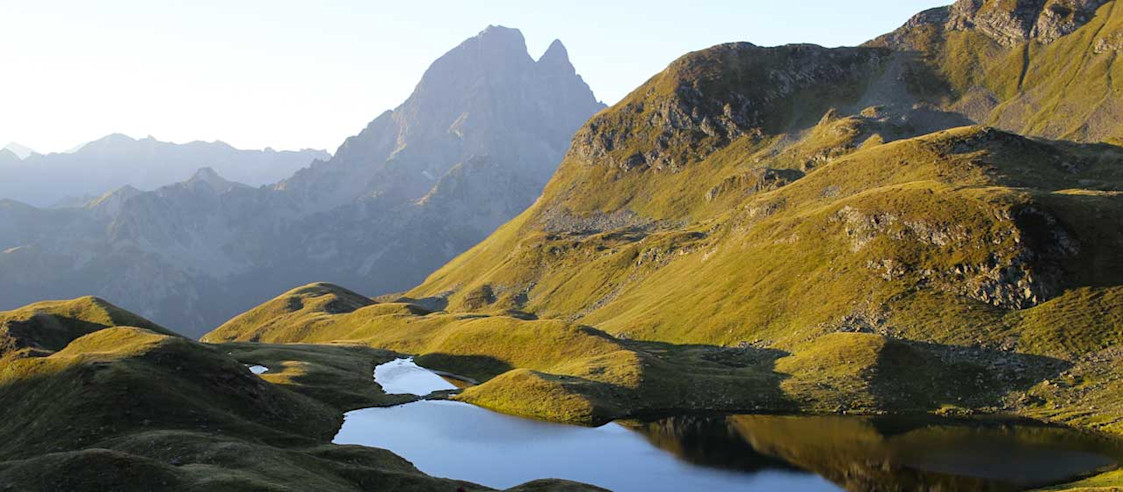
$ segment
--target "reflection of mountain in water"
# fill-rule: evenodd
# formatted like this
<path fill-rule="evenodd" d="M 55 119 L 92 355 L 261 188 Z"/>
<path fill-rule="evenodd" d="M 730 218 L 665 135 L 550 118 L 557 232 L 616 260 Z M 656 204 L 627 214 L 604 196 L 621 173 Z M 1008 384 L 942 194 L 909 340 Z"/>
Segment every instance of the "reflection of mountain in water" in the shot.
<path fill-rule="evenodd" d="M 723 417 L 701 416 L 679 416 L 653 422 L 630 425 L 656 447 L 669 451 L 684 461 L 697 465 L 742 471 L 761 471 L 769 469 L 794 470 L 798 468 L 781 459 L 757 452 L 751 444 Z"/>
<path fill-rule="evenodd" d="M 796 468 L 810 470 L 850 490 L 877 491 L 920 490 L 964 490 L 995 491 L 1014 490 L 1062 482 L 1117 463 L 1122 454 L 1119 443 L 1067 429 L 1002 421 L 956 420 L 919 418 L 797 417 L 744 415 L 727 417 L 682 416 L 631 426 L 651 442 L 688 462 L 706 466 L 749 471 Z"/>

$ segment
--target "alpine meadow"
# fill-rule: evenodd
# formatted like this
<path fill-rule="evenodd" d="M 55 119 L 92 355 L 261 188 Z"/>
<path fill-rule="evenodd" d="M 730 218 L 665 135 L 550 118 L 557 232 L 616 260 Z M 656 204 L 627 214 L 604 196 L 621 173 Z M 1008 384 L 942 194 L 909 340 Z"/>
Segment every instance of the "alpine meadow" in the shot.
<path fill-rule="evenodd" d="M 1123 8 L 1114 0 L 961 0 L 917 13 L 896 30 L 850 47 L 731 42 L 685 53 L 608 107 L 580 74 L 585 56 L 555 40 L 537 57 L 521 31 L 493 24 L 435 59 L 403 103 L 378 115 L 334 151 L 240 150 L 222 142 L 174 143 L 115 134 L 66 152 L 39 153 L 15 144 L 0 152 L 0 310 L 0 375 L 0 490 L 481 491 L 1123 490 L 1123 60 Z M 606 35 L 596 56 L 622 72 L 630 55 Z M 498 3 L 478 8 L 500 20 L 510 18 Z M 699 8 L 753 11 L 749 2 Z M 865 1 L 845 3 L 853 10 L 880 8 Z"/>

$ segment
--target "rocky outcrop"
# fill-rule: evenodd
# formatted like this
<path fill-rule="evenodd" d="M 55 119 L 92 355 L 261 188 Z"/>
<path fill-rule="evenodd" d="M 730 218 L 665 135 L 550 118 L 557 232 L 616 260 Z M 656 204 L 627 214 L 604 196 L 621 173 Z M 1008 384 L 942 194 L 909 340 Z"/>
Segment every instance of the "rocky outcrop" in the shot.
<path fill-rule="evenodd" d="M 707 191 L 705 197 L 706 201 L 712 201 L 724 195 L 731 193 L 738 193 L 741 198 L 755 193 L 775 190 L 792 182 L 802 177 L 805 173 L 795 170 L 764 168 L 757 168 L 724 179 L 720 184 Z"/>
<path fill-rule="evenodd" d="M 901 28 L 874 41 L 874 45 L 883 45 L 912 50 L 925 50 L 931 46 L 917 45 L 909 35 L 931 26 L 948 32 L 959 31 L 972 31 L 980 33 L 1009 48 L 1030 40 L 1049 44 L 1087 24 L 1094 16 L 1098 8 L 1113 0 L 958 0 L 953 5 L 926 10 L 914 16 Z"/>
<path fill-rule="evenodd" d="M 1003 45 L 1010 46 L 1032 39 L 1047 44 L 1074 31 L 1088 22 L 1095 13 L 1096 9 L 1111 0 L 1024 0 L 1010 1 L 988 0 L 960 0 L 951 6 L 946 27 L 950 30 L 966 30 L 973 29 L 985 34 Z"/>
<path fill-rule="evenodd" d="M 1079 243 L 1064 229 L 1056 218 L 1044 211 L 1031 207 L 1015 210 L 1001 210 L 994 214 L 999 230 L 986 235 L 966 229 L 962 225 L 920 220 L 907 220 L 890 212 L 864 213 L 848 206 L 839 209 L 834 220 L 842 225 L 852 253 L 859 253 L 879 238 L 902 242 L 916 242 L 950 251 L 978 248 L 991 251 L 984 262 L 962 263 L 941 269 L 935 269 L 895 258 L 885 258 L 869 261 L 866 267 L 888 282 L 912 276 L 924 284 L 930 284 L 949 292 L 966 296 L 1002 309 L 1027 309 L 1061 294 L 1064 284 L 1064 265 L 1080 253 Z"/>
<path fill-rule="evenodd" d="M 1123 33 L 1115 32 L 1117 33 L 1111 33 L 1096 40 L 1093 49 L 1094 54 L 1099 54 L 1109 52 L 1118 52 L 1123 51 Z"/>
<path fill-rule="evenodd" d="M 878 73 L 887 51 L 874 48 L 828 49 L 811 45 L 793 45 L 765 49 L 745 42 L 718 46 L 680 58 L 654 80 L 629 97 L 612 112 L 602 114 L 590 121 L 575 137 L 571 153 L 587 162 L 607 163 L 624 171 L 647 170 L 677 172 L 742 136 L 761 136 L 786 130 L 802 117 L 818 120 L 836 101 L 807 98 L 800 102 L 808 107 L 807 114 L 790 115 L 781 110 L 799 93 L 813 93 L 830 85 L 844 100 L 847 95 L 856 100 L 861 94 L 859 86 L 872 74 Z M 713 70 L 718 66 L 731 68 L 727 70 Z"/>
<path fill-rule="evenodd" d="M 1113 0 L 958 0 L 952 6 L 930 9 L 917 14 L 898 30 L 881 38 L 890 45 L 908 47 L 909 41 L 905 34 L 929 26 L 936 26 L 947 31 L 975 31 L 983 34 L 1004 46 L 1011 47 L 1030 40 L 1048 44 L 1075 31 L 1090 21 L 1098 8 Z"/>

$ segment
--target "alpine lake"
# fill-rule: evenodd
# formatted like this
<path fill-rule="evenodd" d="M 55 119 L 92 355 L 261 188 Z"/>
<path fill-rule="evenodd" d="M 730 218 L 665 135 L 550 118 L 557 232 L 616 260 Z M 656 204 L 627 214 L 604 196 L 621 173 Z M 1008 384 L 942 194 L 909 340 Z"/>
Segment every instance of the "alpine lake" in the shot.
<path fill-rule="evenodd" d="M 558 478 L 591 484 L 617 491 L 774 491 L 895 490 L 1022 490 L 1066 482 L 1115 468 L 1123 459 L 1123 444 L 1101 436 L 1030 421 L 1005 418 L 976 418 L 732 415 L 679 415 L 650 420 L 617 421 L 595 428 L 565 425 L 514 417 L 456 401 L 425 399 L 392 407 L 363 409 L 350 412 L 333 442 L 385 448 L 405 458 L 425 473 L 468 481 L 496 488 L 506 488 L 540 478 Z M 406 358 L 377 366 L 374 377 L 387 393 L 425 396 L 464 385 L 460 381 L 428 371 Z"/>

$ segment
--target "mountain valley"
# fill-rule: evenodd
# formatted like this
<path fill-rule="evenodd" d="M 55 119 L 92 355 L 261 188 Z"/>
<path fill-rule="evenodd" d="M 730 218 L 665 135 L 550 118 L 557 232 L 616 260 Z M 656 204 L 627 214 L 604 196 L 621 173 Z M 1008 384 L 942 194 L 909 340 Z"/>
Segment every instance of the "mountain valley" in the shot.
<path fill-rule="evenodd" d="M 923 468 L 900 451 L 902 440 L 938 448 L 964 435 L 983 449 L 987 431 L 1077 449 L 1061 428 L 1102 444 L 1113 463 L 1047 481 L 1052 491 L 1123 488 L 1116 445 L 1123 432 L 1123 132 L 1123 13 L 1113 0 L 959 0 L 951 6 L 920 12 L 899 29 L 856 47 L 728 43 L 685 54 L 610 108 L 597 102 L 557 41 L 536 61 L 517 30 L 492 26 L 435 62 L 405 104 L 378 117 L 332 155 L 271 186 L 249 187 L 205 168 L 186 181 L 151 191 L 121 188 L 79 208 L 40 209 L 14 201 L 0 202 L 0 291 L 12 310 L 0 314 L 0 398 L 10 403 L 0 437 L 0 490 L 99 488 L 282 490 L 487 490 L 481 485 L 430 476 L 390 451 L 331 443 L 348 411 L 416 402 L 465 403 L 504 414 L 571 425 L 617 424 L 680 456 L 710 451 L 683 437 L 717 414 L 722 442 L 775 467 L 809 471 L 847 490 L 1023 490 L 1032 482 L 987 482 L 983 469 Z M 407 357 L 458 387 L 423 395 L 389 394 L 370 377 L 376 366 Z M 595 486 L 554 479 L 531 482 L 509 490 L 598 490 Z M 988 422 L 989 431 L 949 430 L 947 422 Z M 934 416 L 949 419 L 941 426 L 912 422 Z"/>

